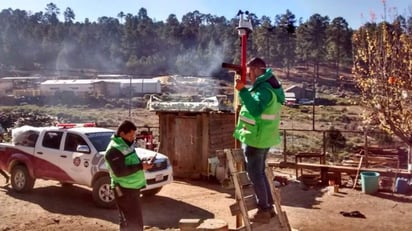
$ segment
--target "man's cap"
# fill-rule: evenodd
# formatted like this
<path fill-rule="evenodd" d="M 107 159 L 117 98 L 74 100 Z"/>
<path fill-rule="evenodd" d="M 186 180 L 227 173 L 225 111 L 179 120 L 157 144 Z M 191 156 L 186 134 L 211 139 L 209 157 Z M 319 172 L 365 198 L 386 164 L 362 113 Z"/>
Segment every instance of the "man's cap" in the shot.
<path fill-rule="evenodd" d="M 249 61 L 246 65 L 247 67 L 251 67 L 266 68 L 266 65 L 264 61 L 263 60 L 263 59 L 257 57 L 253 57 L 253 58 L 249 60 Z"/>

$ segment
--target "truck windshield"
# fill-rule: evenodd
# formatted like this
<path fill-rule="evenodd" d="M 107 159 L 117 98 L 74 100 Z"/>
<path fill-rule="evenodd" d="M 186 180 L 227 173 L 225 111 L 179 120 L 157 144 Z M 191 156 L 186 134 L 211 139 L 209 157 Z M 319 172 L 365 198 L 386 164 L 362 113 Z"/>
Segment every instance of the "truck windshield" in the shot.
<path fill-rule="evenodd" d="M 111 136 L 115 133 L 113 132 L 99 132 L 97 133 L 87 133 L 86 135 L 92 143 L 99 153 L 100 152 L 105 151 L 110 141 Z"/>

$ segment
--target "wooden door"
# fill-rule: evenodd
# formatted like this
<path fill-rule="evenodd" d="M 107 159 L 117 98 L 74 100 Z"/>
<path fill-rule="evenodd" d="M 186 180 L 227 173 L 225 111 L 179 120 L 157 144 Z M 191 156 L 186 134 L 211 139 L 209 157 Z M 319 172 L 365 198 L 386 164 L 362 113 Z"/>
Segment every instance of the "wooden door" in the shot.
<path fill-rule="evenodd" d="M 200 140 L 199 137 L 199 132 L 200 128 L 198 126 L 196 117 L 176 117 L 175 124 L 175 141 L 174 143 L 175 145 L 173 165 L 174 175 L 177 177 L 192 177 L 196 176 L 199 171 L 201 164 L 201 154 L 198 149 Z"/>

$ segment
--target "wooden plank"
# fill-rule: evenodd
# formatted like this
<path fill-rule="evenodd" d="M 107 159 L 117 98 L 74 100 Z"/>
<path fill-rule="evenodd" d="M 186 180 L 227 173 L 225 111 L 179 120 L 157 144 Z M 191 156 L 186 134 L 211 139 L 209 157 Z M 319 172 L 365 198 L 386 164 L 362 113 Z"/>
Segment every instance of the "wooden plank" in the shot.
<path fill-rule="evenodd" d="M 283 210 L 282 212 L 281 204 L 280 200 L 281 201 L 279 189 L 275 188 L 273 183 L 272 182 L 274 178 L 272 168 L 267 166 L 265 170 L 266 176 L 267 178 L 270 183 L 270 188 L 276 211 L 278 220 L 279 220 L 281 227 L 285 228 L 285 230 L 291 230 L 290 225 L 288 221 L 288 219 L 285 212 Z M 277 220 L 275 219 L 270 219 L 273 220 Z"/>
<path fill-rule="evenodd" d="M 242 188 L 244 197 L 247 197 L 253 195 L 253 196 L 255 195 L 255 191 L 254 190 L 253 185 L 248 185 L 250 186 L 246 186 Z"/>
<path fill-rule="evenodd" d="M 246 210 L 249 211 L 257 208 L 257 205 L 255 196 L 254 195 L 252 196 L 244 197 L 243 200 L 244 201 Z M 229 206 L 231 213 L 233 216 L 241 214 L 241 210 L 238 202 L 235 203 Z"/>
<path fill-rule="evenodd" d="M 359 172 L 362 164 L 363 158 L 363 156 L 362 156 L 359 163 L 357 170 L 356 176 L 354 181 L 353 184 L 353 189 L 356 187 L 358 179 Z"/>
<path fill-rule="evenodd" d="M 197 226 L 201 223 L 201 220 L 199 219 L 180 219 L 179 222 L 179 227 L 180 231 L 195 231 Z"/>
<path fill-rule="evenodd" d="M 398 161 L 398 157 L 394 157 L 378 156 L 374 156 L 370 155 L 367 157 L 368 161 Z"/>
<path fill-rule="evenodd" d="M 328 171 L 333 172 L 337 171 L 340 172 L 345 172 L 349 174 L 356 174 L 357 168 L 358 167 L 345 166 L 331 165 L 311 163 L 303 163 L 283 162 L 270 162 L 267 164 L 271 167 L 290 168 L 302 168 L 309 169 L 318 170 L 321 168 L 328 168 Z M 369 168 L 363 167 L 359 170 L 361 171 L 370 172 L 376 172 L 380 173 L 381 176 L 385 176 L 392 177 L 397 173 L 399 177 L 400 176 L 408 178 L 412 177 L 412 173 L 409 172 L 405 169 L 401 169 L 398 173 L 396 169 L 388 168 Z"/>
<path fill-rule="evenodd" d="M 209 119 L 208 114 L 202 114 L 200 118 L 200 122 L 201 124 L 199 133 L 200 133 L 201 140 L 199 146 L 201 146 L 201 171 L 202 173 L 207 172 L 207 175 L 209 175 L 208 169 L 209 170 L 208 158 L 210 157 L 209 152 Z"/>
<path fill-rule="evenodd" d="M 250 185 L 252 184 L 248 176 L 247 172 L 243 171 L 242 172 L 236 173 L 236 177 L 238 177 L 239 183 L 239 184 L 241 187 Z"/>
<path fill-rule="evenodd" d="M 279 220 L 277 219 L 271 219 L 269 223 L 268 224 L 256 223 L 252 223 L 252 225 L 253 231 L 288 231 L 288 230 L 281 226 Z M 246 231 L 246 227 L 244 226 L 233 229 L 229 229 L 229 231 Z"/>
<path fill-rule="evenodd" d="M 226 221 L 219 219 L 206 219 L 195 229 L 198 231 L 228 231 L 228 225 Z"/>
<path fill-rule="evenodd" d="M 232 149 L 232 153 L 234 161 L 237 163 L 244 163 L 245 159 L 244 158 L 243 150 L 241 149 Z"/>

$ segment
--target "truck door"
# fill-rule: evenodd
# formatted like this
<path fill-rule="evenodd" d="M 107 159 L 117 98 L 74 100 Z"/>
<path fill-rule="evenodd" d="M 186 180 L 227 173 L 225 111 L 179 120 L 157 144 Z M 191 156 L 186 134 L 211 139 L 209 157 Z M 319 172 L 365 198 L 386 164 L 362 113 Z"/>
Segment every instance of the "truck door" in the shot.
<path fill-rule="evenodd" d="M 59 181 L 65 181 L 70 179 L 62 166 L 68 161 L 66 156 L 60 151 L 62 143 L 63 131 L 56 131 L 53 130 L 49 131 L 45 131 L 41 143 L 36 146 L 35 153 L 35 166 L 34 168 L 35 174 L 38 178 L 58 180 Z"/>
<path fill-rule="evenodd" d="M 91 154 L 92 150 L 90 146 L 83 137 L 75 133 L 67 132 L 64 144 L 63 152 L 62 153 L 67 156 L 67 165 L 64 166 L 65 171 L 70 175 L 70 177 L 74 179 L 76 183 L 81 184 L 88 184 L 91 180 Z M 88 147 L 88 151 L 78 149 L 79 145 L 86 146 Z"/>

